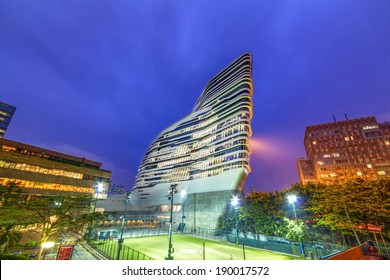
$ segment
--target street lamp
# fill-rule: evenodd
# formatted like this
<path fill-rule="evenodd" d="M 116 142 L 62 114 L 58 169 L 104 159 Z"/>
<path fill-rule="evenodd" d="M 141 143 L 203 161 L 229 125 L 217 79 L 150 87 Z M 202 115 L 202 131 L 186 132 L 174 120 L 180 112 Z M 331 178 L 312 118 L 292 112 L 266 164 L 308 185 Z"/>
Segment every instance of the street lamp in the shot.
<path fill-rule="evenodd" d="M 99 193 L 102 192 L 103 188 L 103 183 L 101 182 L 100 181 L 97 185 L 95 193 L 94 209 L 93 213 L 94 212 L 96 211 L 96 202 L 99 197 Z"/>
<path fill-rule="evenodd" d="M 170 187 L 168 198 L 171 202 L 170 213 L 169 233 L 169 237 L 168 252 L 168 256 L 164 259 L 169 260 L 173 260 L 173 257 L 170 255 L 173 253 L 172 242 L 172 226 L 173 220 L 172 222 L 173 210 L 173 197 L 177 192 L 177 188 L 178 184 L 172 184 Z"/>
<path fill-rule="evenodd" d="M 236 196 L 234 197 L 233 197 L 231 201 L 231 205 L 232 205 L 234 210 L 234 214 L 236 230 L 236 244 L 237 246 L 239 242 L 238 241 L 238 227 L 237 212 L 237 208 L 239 201 L 238 197 Z"/>
<path fill-rule="evenodd" d="M 296 222 L 297 220 L 297 216 L 295 207 L 295 203 L 297 200 L 297 196 L 295 195 L 290 195 L 287 197 L 290 204 L 292 204 L 295 218 Z M 299 241 L 299 244 L 301 252 L 304 256 L 305 253 L 304 251 L 303 242 L 301 241 Z"/>
<path fill-rule="evenodd" d="M 122 248 L 123 240 L 123 235 L 125 223 L 127 208 L 128 202 L 131 197 L 131 192 L 127 192 L 126 195 L 124 202 L 125 206 L 124 213 L 122 216 L 121 232 L 120 237 L 118 240 L 118 245 L 117 260 L 121 259 L 120 258 L 120 253 Z"/>
<path fill-rule="evenodd" d="M 295 219 L 297 219 L 297 216 L 295 208 L 295 203 L 297 199 L 298 198 L 294 195 L 290 195 L 287 197 L 290 204 L 292 204 L 294 213 Z"/>
<path fill-rule="evenodd" d="M 42 260 L 44 260 L 48 249 L 52 248 L 55 244 L 55 243 L 51 241 L 48 241 L 41 244 L 42 251 L 43 249 L 44 251 L 44 252 Z"/>

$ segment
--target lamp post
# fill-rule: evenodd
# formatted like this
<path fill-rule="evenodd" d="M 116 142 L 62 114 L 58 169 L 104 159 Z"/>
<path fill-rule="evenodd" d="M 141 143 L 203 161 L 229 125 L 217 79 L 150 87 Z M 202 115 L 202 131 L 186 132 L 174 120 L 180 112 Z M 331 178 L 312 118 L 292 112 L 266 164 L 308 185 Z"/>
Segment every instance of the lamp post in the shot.
<path fill-rule="evenodd" d="M 295 203 L 297 199 L 298 198 L 294 195 L 290 195 L 287 197 L 290 204 L 292 204 L 295 218 L 296 222 L 297 220 L 297 216 L 295 207 Z M 303 243 L 302 241 L 299 241 L 300 251 L 301 249 L 301 254 L 305 254 L 304 250 Z"/>
<path fill-rule="evenodd" d="M 124 213 L 122 216 L 121 232 L 120 237 L 118 240 L 118 247 L 117 258 L 115 259 L 119 260 L 120 258 L 120 253 L 122 248 L 123 240 L 123 235 L 125 223 L 127 208 L 128 202 L 131 196 L 131 192 L 127 192 L 126 195 L 124 202 L 125 206 Z"/>
<path fill-rule="evenodd" d="M 181 225 L 181 229 L 183 235 L 184 233 L 184 221 L 185 217 L 184 214 L 184 210 L 186 199 L 186 191 L 184 190 L 182 191 L 181 192 L 181 196 L 183 200 L 182 207 Z"/>
<path fill-rule="evenodd" d="M 173 257 L 170 255 L 173 253 L 172 242 L 172 228 L 173 204 L 173 198 L 175 193 L 177 193 L 177 189 L 178 184 L 173 184 L 170 186 L 170 190 L 168 198 L 171 202 L 170 213 L 169 234 L 168 254 L 168 256 L 164 259 L 169 260 L 173 260 Z"/>
<path fill-rule="evenodd" d="M 298 198 L 294 195 L 290 195 L 287 197 L 289 202 L 290 203 L 292 204 L 294 213 L 295 219 L 297 219 L 297 216 L 295 207 L 295 203 L 297 199 Z"/>
<path fill-rule="evenodd" d="M 233 206 L 234 212 L 235 223 L 236 231 L 236 244 L 237 246 L 239 242 L 238 241 L 238 224 L 237 213 L 237 209 L 238 203 L 239 201 L 237 196 L 235 196 L 231 201 L 231 205 Z"/>
<path fill-rule="evenodd" d="M 99 197 L 99 193 L 103 190 L 103 183 L 101 182 L 99 182 L 96 188 L 95 196 L 94 205 L 94 210 L 93 212 L 97 211 L 96 210 L 96 202 Z"/>
<path fill-rule="evenodd" d="M 43 250 L 44 250 L 44 254 L 43 255 L 42 260 L 44 260 L 47 253 L 47 250 L 51 248 L 55 245 L 55 243 L 51 241 L 48 241 L 41 244 L 42 251 Z"/>

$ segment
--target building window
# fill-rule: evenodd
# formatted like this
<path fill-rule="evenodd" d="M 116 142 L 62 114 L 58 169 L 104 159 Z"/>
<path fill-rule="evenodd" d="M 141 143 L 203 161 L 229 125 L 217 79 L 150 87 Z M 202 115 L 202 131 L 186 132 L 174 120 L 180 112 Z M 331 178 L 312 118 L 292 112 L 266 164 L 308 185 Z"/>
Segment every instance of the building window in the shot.
<path fill-rule="evenodd" d="M 368 126 L 364 126 L 363 129 L 363 130 L 376 129 L 379 127 L 376 125 L 366 125 Z"/>
<path fill-rule="evenodd" d="M 358 176 L 362 176 L 362 172 L 358 171 L 357 174 Z"/>

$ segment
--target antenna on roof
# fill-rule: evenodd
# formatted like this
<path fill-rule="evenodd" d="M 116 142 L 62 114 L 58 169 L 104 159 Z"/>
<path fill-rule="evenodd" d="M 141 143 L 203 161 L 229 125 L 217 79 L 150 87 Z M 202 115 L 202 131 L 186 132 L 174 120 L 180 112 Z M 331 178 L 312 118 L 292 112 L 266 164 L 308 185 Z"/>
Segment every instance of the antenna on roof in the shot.
<path fill-rule="evenodd" d="M 336 119 L 333 113 L 333 118 L 335 123 L 336 121 Z"/>
<path fill-rule="evenodd" d="M 348 119 L 347 114 L 345 113 L 344 114 L 347 121 Z"/>

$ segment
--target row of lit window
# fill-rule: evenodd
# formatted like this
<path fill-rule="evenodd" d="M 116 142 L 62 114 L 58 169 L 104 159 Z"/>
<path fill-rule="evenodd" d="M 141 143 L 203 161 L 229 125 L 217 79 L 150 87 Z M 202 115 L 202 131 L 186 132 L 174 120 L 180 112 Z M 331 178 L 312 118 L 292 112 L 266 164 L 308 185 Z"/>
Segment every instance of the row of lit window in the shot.
<path fill-rule="evenodd" d="M 345 153 L 339 153 L 335 152 L 337 153 L 327 154 L 323 154 L 323 158 L 337 157 L 344 156 L 345 156 Z"/>
<path fill-rule="evenodd" d="M 162 162 L 157 165 L 158 168 L 164 167 L 166 166 L 173 165 L 187 161 L 188 161 L 192 158 L 188 156 L 186 157 L 184 157 L 173 160 L 167 161 Z"/>
<path fill-rule="evenodd" d="M 205 139 L 201 141 L 197 141 L 197 142 L 193 144 L 193 149 L 195 149 L 205 146 L 209 144 L 215 140 L 217 136 L 216 135 L 212 135 L 212 136 Z"/>
<path fill-rule="evenodd" d="M 197 179 L 204 178 L 217 175 L 221 173 L 226 170 L 239 168 L 243 167 L 247 168 L 250 173 L 250 168 L 246 162 L 236 162 L 221 166 L 188 176 L 186 172 L 184 173 L 174 174 L 173 176 L 163 177 L 158 177 L 150 179 L 145 179 L 137 180 L 135 185 L 137 186 L 141 186 L 147 183 L 152 183 L 150 182 L 157 181 L 162 183 L 168 181 L 168 182 L 184 180 Z"/>
<path fill-rule="evenodd" d="M 194 139 L 202 138 L 203 137 L 213 132 L 217 129 L 217 125 L 215 125 L 211 127 L 201 131 L 193 134 L 192 137 Z"/>
<path fill-rule="evenodd" d="M 191 150 L 189 146 L 190 145 L 183 145 L 179 147 L 172 153 L 167 154 L 163 156 L 155 157 L 150 158 L 150 162 L 152 162 L 169 159 L 172 158 L 176 158 L 179 156 L 189 153 Z M 203 149 L 193 153 L 191 155 L 191 159 L 197 159 L 208 155 L 214 152 L 214 148 L 206 148 L 208 149 Z M 214 136 L 208 138 L 202 141 L 194 143 L 193 148 L 192 146 L 193 149 L 201 147 L 200 145 L 205 145 L 216 139 L 216 138 L 215 134 Z M 163 167 L 169 165 L 179 163 L 184 161 L 181 159 L 164 162 L 158 164 L 158 167 Z M 190 158 L 186 157 L 183 159 L 189 160 Z"/>
<path fill-rule="evenodd" d="M 220 129 L 225 127 L 229 125 L 242 119 L 243 119 L 243 116 L 241 116 L 246 114 L 238 115 L 237 115 L 229 119 L 223 123 L 218 125 L 218 127 L 216 128 Z"/>
<path fill-rule="evenodd" d="M 39 173 L 66 177 L 72 178 L 81 179 L 83 178 L 83 174 L 63 170 L 55 169 L 49 169 L 38 166 L 26 164 L 9 162 L 7 161 L 0 160 L 0 168 L 5 168 L 21 170 L 26 171 Z"/>
<path fill-rule="evenodd" d="M 194 153 L 193 152 L 189 158 L 188 156 L 186 157 L 178 158 L 174 160 L 166 161 L 160 163 L 156 166 L 159 168 L 180 163 L 191 160 L 191 159 L 194 160 L 207 156 L 215 152 L 215 147 L 210 147 L 212 148 L 204 149 L 203 149 Z M 230 146 L 232 145 L 228 145 L 226 146 Z"/>
<path fill-rule="evenodd" d="M 378 125 L 366 125 L 368 126 L 364 126 L 363 129 L 364 130 L 376 129 L 379 128 Z"/>
<path fill-rule="evenodd" d="M 239 71 L 235 70 L 231 71 L 231 76 L 226 76 L 221 80 L 217 83 L 212 86 L 209 84 L 206 92 L 202 96 L 202 107 L 209 106 L 214 103 L 216 99 L 222 96 L 230 95 L 239 90 L 243 88 L 248 88 L 249 86 L 245 84 L 245 81 L 251 81 L 250 72 L 250 68 L 247 66 L 243 66 Z"/>
<path fill-rule="evenodd" d="M 196 152 L 191 154 L 191 159 L 194 159 L 195 160 L 205 156 L 209 155 L 213 153 L 215 149 L 214 147 L 210 147 L 212 148 L 202 149 Z"/>
<path fill-rule="evenodd" d="M 321 179 L 322 178 L 337 177 L 337 174 L 335 173 L 331 173 L 329 174 L 320 174 Z M 380 171 L 377 171 L 377 174 L 382 176 L 385 175 L 386 175 L 386 171 L 382 170 L 378 170 Z M 357 171 L 356 174 L 357 176 L 361 176 L 364 174 L 360 171 Z"/>
<path fill-rule="evenodd" d="M 248 157 L 248 155 L 244 153 L 238 153 L 236 154 L 230 155 L 225 157 L 217 158 L 216 158 L 198 163 L 194 165 L 194 168 L 198 169 L 202 169 L 207 167 L 219 164 L 224 162 L 233 160 L 239 158 L 244 158 Z"/>
<path fill-rule="evenodd" d="M 190 147 L 188 145 L 184 145 L 176 149 L 174 148 L 168 147 L 160 149 L 159 151 L 150 153 L 148 157 L 150 162 L 156 162 L 154 161 L 164 160 L 186 154 L 190 151 Z M 201 141 L 198 141 L 192 145 L 192 149 L 196 149 L 205 146 L 218 139 L 218 140 L 229 136 L 241 131 L 249 131 L 249 129 L 246 125 L 242 124 L 238 124 L 230 128 L 225 129 L 216 135 L 209 137 Z M 164 152 L 170 152 L 173 150 L 175 151 L 172 153 L 168 153 L 163 156 L 155 157 L 156 154 L 161 154 Z M 192 157 L 195 159 L 200 157 L 198 155 L 194 154 Z M 203 153 L 206 155 L 208 153 Z M 200 152 L 201 154 L 204 152 Z"/>
<path fill-rule="evenodd" d="M 190 174 L 189 171 L 190 171 L 189 167 L 184 167 L 186 168 L 175 168 L 175 169 L 163 172 L 159 172 L 155 173 L 153 171 L 149 173 L 139 176 L 139 181 L 137 178 L 137 182 L 142 180 L 144 182 L 157 181 L 161 181 L 175 179 L 182 180 L 189 179 Z"/>
<path fill-rule="evenodd" d="M 237 163 L 233 163 L 216 168 L 192 175 L 192 179 L 197 179 L 204 178 L 217 175 L 223 172 L 224 171 L 231 169 L 239 168 L 247 166 L 247 164 L 243 162 L 235 162 Z"/>
<path fill-rule="evenodd" d="M 202 169 L 225 162 L 237 159 L 238 158 L 248 158 L 249 156 L 248 154 L 244 153 L 238 153 L 227 156 L 218 158 L 212 158 L 212 159 L 196 163 L 193 166 L 193 168 L 198 169 Z M 179 174 L 183 176 L 183 177 L 187 177 L 187 175 L 189 171 L 189 167 L 185 167 L 183 168 L 177 168 L 172 171 L 173 170 L 166 171 L 167 172 L 162 172 L 154 173 L 155 172 L 151 171 L 148 173 L 142 175 L 138 178 L 148 178 L 166 174 L 168 172 L 171 174 Z"/>
<path fill-rule="evenodd" d="M 6 185 L 10 182 L 14 183 L 20 187 L 37 189 L 50 190 L 57 191 L 72 192 L 87 193 L 91 194 L 95 193 L 93 188 L 80 187 L 76 186 L 59 184 L 38 182 L 25 180 L 6 178 L 0 178 L 0 185 Z"/>
<path fill-rule="evenodd" d="M 185 174 L 179 173 L 173 173 L 169 175 L 166 179 L 169 181 L 180 181 L 189 180 L 190 178 L 190 177 L 189 173 L 183 173 Z"/>
<path fill-rule="evenodd" d="M 218 121 L 218 116 L 215 116 L 215 117 L 207 119 L 206 121 L 199 123 L 199 124 L 184 128 L 178 131 L 171 132 L 164 135 L 164 138 L 166 138 L 184 133 L 190 131 L 192 131 L 199 128 L 209 125 L 209 124 L 215 122 L 217 119 Z"/>

